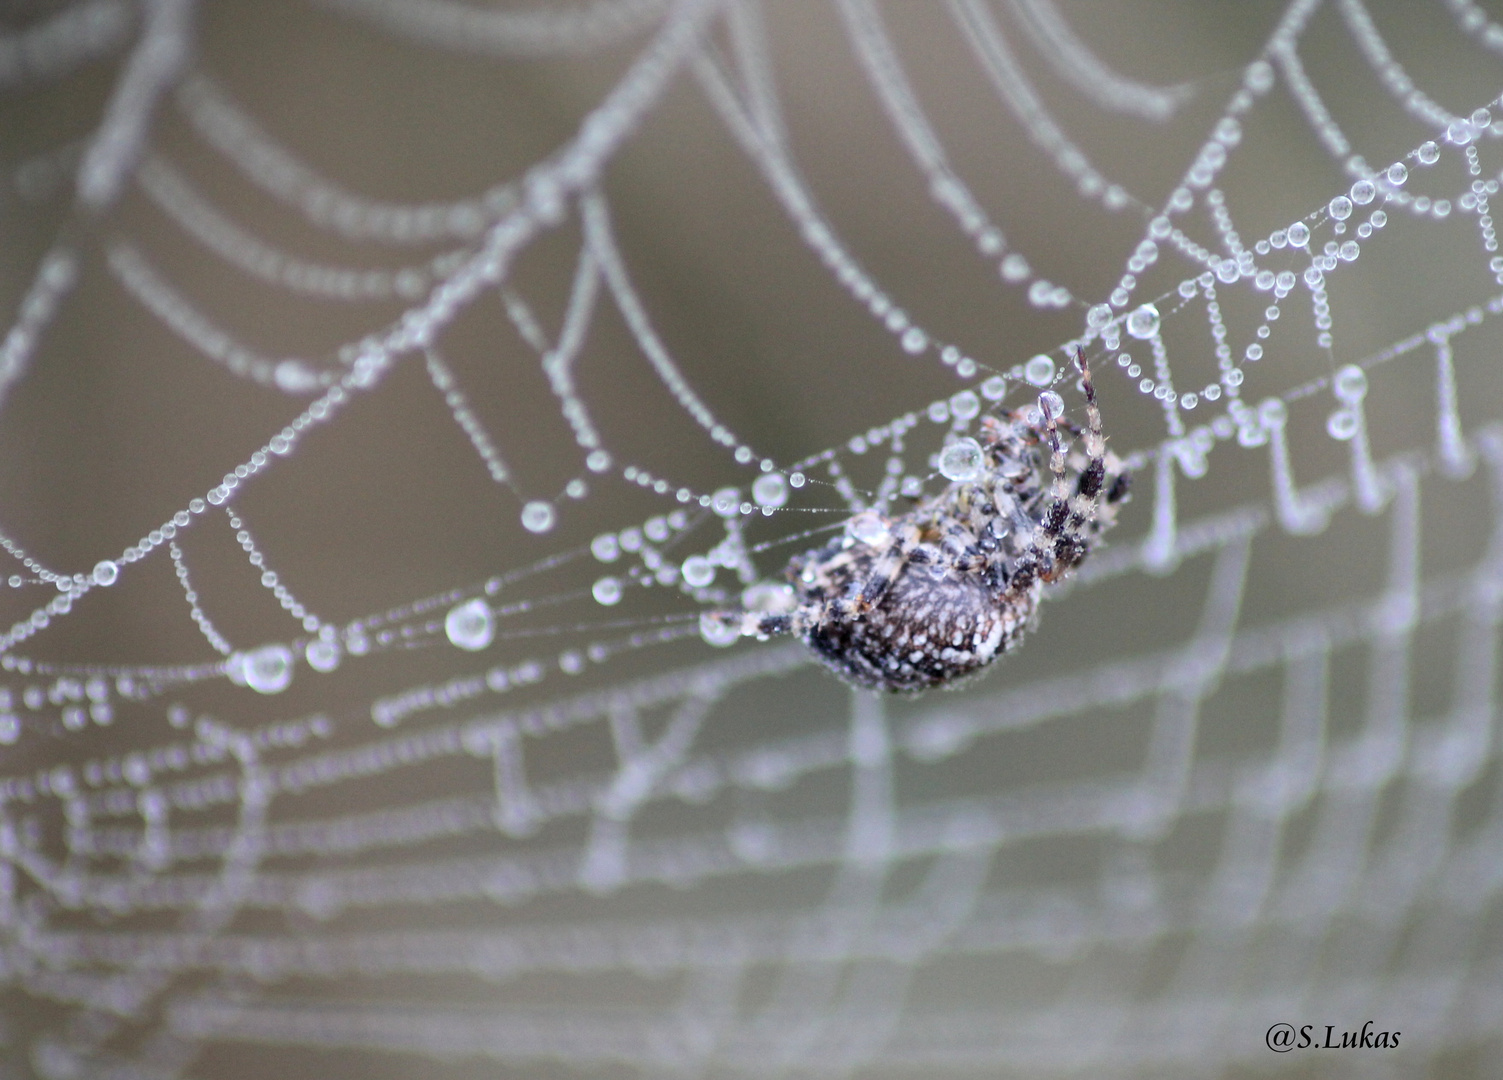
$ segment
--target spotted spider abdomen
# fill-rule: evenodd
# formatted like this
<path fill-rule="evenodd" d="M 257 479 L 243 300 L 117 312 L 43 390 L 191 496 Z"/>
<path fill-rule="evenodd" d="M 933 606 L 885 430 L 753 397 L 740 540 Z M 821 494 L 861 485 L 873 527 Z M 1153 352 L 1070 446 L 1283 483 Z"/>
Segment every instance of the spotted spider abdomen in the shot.
<path fill-rule="evenodd" d="M 813 618 L 806 614 L 814 605 L 805 606 L 793 620 L 792 630 L 828 666 L 846 680 L 866 688 L 902 693 L 914 693 L 959 681 L 980 671 L 1023 637 L 1035 617 L 1040 585 L 1028 590 L 1021 602 L 1001 605 L 981 574 L 909 561 L 875 604 L 851 616 L 836 600 L 819 605 Z M 850 583 L 859 583 L 873 560 L 860 557 L 826 583 L 838 592 L 850 592 Z"/>

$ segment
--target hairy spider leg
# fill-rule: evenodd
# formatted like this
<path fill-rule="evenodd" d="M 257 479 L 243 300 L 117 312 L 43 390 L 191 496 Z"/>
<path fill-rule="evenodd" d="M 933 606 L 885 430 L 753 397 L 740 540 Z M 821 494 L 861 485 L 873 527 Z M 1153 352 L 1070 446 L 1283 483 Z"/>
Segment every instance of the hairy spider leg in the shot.
<path fill-rule="evenodd" d="M 1099 408 L 1083 350 L 1077 350 L 1076 362 L 1081 372 L 1087 403 L 1086 443 L 1089 460 L 1078 481 L 1076 494 L 1072 497 L 1069 487 L 1064 451 L 1057 418 L 1044 409 L 1045 437 L 1050 447 L 1050 468 L 1054 478 L 1049 507 L 1039 521 L 1016 569 L 1008 592 L 1021 592 L 1036 579 L 1051 583 L 1078 562 L 1086 549 L 1079 530 L 1093 515 L 1105 472 L 1105 443 L 1101 429 Z"/>
<path fill-rule="evenodd" d="M 863 614 L 878 604 L 887 591 L 900 575 L 922 538 L 921 531 L 915 522 L 900 520 L 898 532 L 889 548 L 875 563 L 854 598 L 836 598 L 835 607 L 838 614 L 847 616 Z"/>
<path fill-rule="evenodd" d="M 1086 405 L 1087 422 L 1084 433 L 1087 462 L 1079 476 L 1066 520 L 1053 541 L 1059 573 L 1077 564 L 1085 552 L 1082 531 L 1095 515 L 1106 475 L 1106 452 L 1099 407 L 1089 369 L 1082 349 L 1077 349 L 1076 363 L 1081 372 Z"/>

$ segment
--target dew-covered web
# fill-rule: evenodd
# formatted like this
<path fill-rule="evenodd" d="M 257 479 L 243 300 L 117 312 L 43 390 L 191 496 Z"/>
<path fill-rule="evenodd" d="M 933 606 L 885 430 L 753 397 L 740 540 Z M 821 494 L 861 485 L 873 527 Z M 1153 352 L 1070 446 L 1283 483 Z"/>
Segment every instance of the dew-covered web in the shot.
<path fill-rule="evenodd" d="M 0 541 L 9 557 L 0 665 L 0 1077 L 1215 1075 L 1312 1066 L 1264 1045 L 1271 1023 L 1401 1032 L 1400 1048 L 1321 1058 L 1349 1075 L 1497 1075 L 1503 1024 L 1503 786 L 1495 740 L 1503 557 L 1503 267 L 1489 201 L 1499 192 L 1503 26 L 1471 1 L 1154 6 L 1035 0 L 895 2 L 325 0 L 196 6 L 188 0 L 13 0 L 0 46 L 4 341 L 0 348 Z M 836 535 L 854 512 L 940 490 L 941 455 L 989 409 L 1027 408 L 1045 387 L 1082 406 L 1067 358 L 1078 345 L 1092 362 L 1111 445 L 1135 470 L 1135 500 L 1018 653 L 963 691 L 896 700 L 849 692 L 794 643 L 737 639 L 707 614 L 758 601 L 789 558 Z"/>

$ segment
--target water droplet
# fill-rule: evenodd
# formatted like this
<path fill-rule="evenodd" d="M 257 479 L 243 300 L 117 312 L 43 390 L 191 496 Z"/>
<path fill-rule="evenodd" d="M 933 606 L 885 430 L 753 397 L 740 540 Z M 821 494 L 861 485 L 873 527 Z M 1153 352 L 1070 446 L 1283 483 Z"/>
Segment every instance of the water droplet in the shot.
<path fill-rule="evenodd" d="M 524 528 L 533 533 L 543 533 L 548 531 L 553 527 L 555 520 L 555 514 L 554 509 L 549 503 L 541 501 L 531 501 L 524 506 L 521 518 Z"/>
<path fill-rule="evenodd" d="M 1112 320 L 1112 308 L 1107 304 L 1098 304 L 1091 307 L 1087 313 L 1087 326 L 1093 329 L 1100 329 Z"/>
<path fill-rule="evenodd" d="M 1407 167 L 1400 162 L 1396 162 L 1389 167 L 1386 174 L 1389 182 L 1396 187 L 1404 184 L 1407 178 L 1408 172 Z"/>
<path fill-rule="evenodd" d="M 1045 391 L 1038 396 L 1038 406 L 1045 419 L 1057 418 L 1063 414 L 1064 404 L 1062 397 L 1053 391 Z"/>
<path fill-rule="evenodd" d="M 862 543 L 874 546 L 885 544 L 890 537 L 890 529 L 885 517 L 874 511 L 866 511 L 854 516 L 847 524 L 846 531 L 850 537 Z"/>
<path fill-rule="evenodd" d="M 1338 251 L 1339 257 L 1344 261 L 1350 262 L 1356 260 L 1360 253 L 1360 247 L 1357 242 L 1349 240 L 1341 245 Z"/>
<path fill-rule="evenodd" d="M 1265 429 L 1281 428 L 1287 420 L 1287 407 L 1283 401 L 1277 398 L 1268 398 L 1258 406 L 1258 418 Z"/>
<path fill-rule="evenodd" d="M 318 376 L 301 361 L 296 359 L 284 359 L 276 365 L 273 375 L 277 387 L 287 393 L 306 393 L 318 388 L 319 384 Z"/>
<path fill-rule="evenodd" d="M 739 490 L 730 486 L 715 491 L 711 497 L 713 510 L 721 517 L 728 518 L 737 516 L 741 500 Z"/>
<path fill-rule="evenodd" d="M 12 714 L 2 714 L 0 718 L 0 744 L 10 745 L 15 743 L 19 738 L 21 731 L 21 725 L 18 717 Z"/>
<path fill-rule="evenodd" d="M 786 502 L 788 497 L 786 481 L 780 473 L 773 472 L 762 475 L 752 484 L 752 497 L 759 506 L 770 508 L 782 507 Z"/>
<path fill-rule="evenodd" d="M 310 667 L 319 672 L 329 672 L 338 667 L 341 659 L 341 649 L 336 641 L 319 639 L 309 643 L 305 650 L 305 657 Z"/>
<path fill-rule="evenodd" d="M 1333 391 L 1338 399 L 1348 405 L 1355 405 L 1364 399 L 1369 384 L 1364 370 L 1355 365 L 1346 365 L 1336 373 L 1333 385 Z"/>
<path fill-rule="evenodd" d="M 797 606 L 797 597 L 791 586 L 780 582 L 757 582 L 742 592 L 741 603 L 746 610 L 764 614 L 787 614 Z"/>
<path fill-rule="evenodd" d="M 801 472 L 795 472 L 790 475 L 789 480 L 790 485 L 795 488 L 802 488 L 806 482 L 806 476 Z"/>
<path fill-rule="evenodd" d="M 1302 222 L 1295 222 L 1286 229 L 1286 235 L 1290 246 L 1298 248 L 1303 247 L 1308 243 L 1310 233 L 1308 227 Z"/>
<path fill-rule="evenodd" d="M 1349 408 L 1341 408 L 1332 412 L 1328 418 L 1326 428 L 1331 438 L 1340 441 L 1348 441 L 1356 435 L 1358 428 L 1358 417 L 1355 411 Z"/>
<path fill-rule="evenodd" d="M 969 421 L 978 415 L 981 407 L 979 399 L 973 391 L 966 390 L 951 396 L 949 403 L 951 412 L 954 417 L 962 421 Z"/>
<path fill-rule="evenodd" d="M 592 587 L 592 595 L 597 602 L 604 606 L 613 606 L 621 600 L 623 593 L 622 583 L 616 577 L 606 576 L 596 581 Z"/>
<path fill-rule="evenodd" d="M 1006 394 L 1006 381 L 1001 375 L 995 375 L 986 379 L 981 385 L 980 390 L 982 395 L 986 400 L 995 402 L 1001 400 Z"/>
<path fill-rule="evenodd" d="M 1462 146 L 1471 142 L 1474 136 L 1474 132 L 1471 126 L 1467 121 L 1459 119 L 1449 125 L 1446 132 L 1447 141 L 1455 145 Z"/>
<path fill-rule="evenodd" d="M 95 565 L 92 572 L 92 577 L 95 584 L 101 586 L 110 586 L 118 579 L 118 565 L 112 560 L 102 560 Z"/>
<path fill-rule="evenodd" d="M 1048 385 L 1052 380 L 1056 370 L 1054 361 L 1048 355 L 1040 354 L 1030 359 L 1024 367 L 1024 377 L 1029 383 L 1040 387 Z"/>
<path fill-rule="evenodd" d="M 925 351 L 929 343 L 928 335 L 921 329 L 917 327 L 910 327 L 903 334 L 901 340 L 902 348 L 911 355 L 918 355 Z"/>
<path fill-rule="evenodd" d="M 528 178 L 526 185 L 526 199 L 528 208 L 536 219 L 546 224 L 553 224 L 561 220 L 566 210 L 566 204 L 560 185 L 549 176 L 535 175 Z"/>
<path fill-rule="evenodd" d="M 1265 60 L 1254 60 L 1247 68 L 1246 74 L 1241 77 L 1249 90 L 1259 93 L 1267 93 L 1273 85 L 1273 65 Z"/>
<path fill-rule="evenodd" d="M 1376 192 L 1376 188 L 1372 181 L 1364 179 L 1354 184 L 1350 190 L 1350 196 L 1352 201 L 1360 205 L 1366 205 L 1374 199 Z"/>
<path fill-rule="evenodd" d="M 1151 304 L 1144 304 L 1132 312 L 1128 317 L 1126 324 L 1128 333 L 1132 336 L 1139 339 L 1149 339 L 1156 335 L 1159 329 L 1160 321 L 1160 315 L 1156 307 Z"/>
<path fill-rule="evenodd" d="M 606 533 L 597 536 L 591 543 L 591 552 L 598 561 L 608 563 L 615 561 L 620 556 L 620 547 L 616 534 Z"/>
<path fill-rule="evenodd" d="M 1338 221 L 1344 220 L 1351 215 L 1353 208 L 1352 200 L 1343 195 L 1332 199 L 1328 205 L 1328 212 L 1330 217 Z"/>
<path fill-rule="evenodd" d="M 1471 114 L 1469 118 L 1474 127 L 1481 128 L 1487 128 L 1491 123 L 1492 119 L 1490 111 L 1484 107 L 1480 107 Z"/>
<path fill-rule="evenodd" d="M 684 579 L 690 586 L 698 588 L 709 585 L 714 579 L 716 571 L 714 564 L 703 555 L 695 555 L 687 558 L 682 565 L 681 571 Z"/>
<path fill-rule="evenodd" d="M 600 473 L 605 471 L 611 466 L 611 456 L 606 450 L 596 449 L 586 457 L 586 466 L 593 472 Z"/>
<path fill-rule="evenodd" d="M 984 461 L 983 449 L 975 439 L 967 437 L 956 441 L 945 447 L 939 456 L 939 470 L 943 476 L 952 481 L 963 482 L 973 480 L 981 471 Z"/>
<path fill-rule="evenodd" d="M 493 640 L 495 628 L 492 613 L 485 600 L 476 598 L 454 606 L 447 614 L 444 623 L 446 636 L 454 646 L 467 651 L 478 651 L 487 647 Z"/>
<path fill-rule="evenodd" d="M 265 646 L 243 655 L 241 670 L 245 685 L 260 693 L 271 694 L 284 690 L 291 683 L 294 659 L 290 649 L 280 644 Z"/>
<path fill-rule="evenodd" d="M 701 636 L 706 643 L 716 647 L 726 647 L 735 643 L 740 636 L 740 631 L 732 616 L 717 612 L 705 612 L 700 615 L 699 626 Z"/>
<path fill-rule="evenodd" d="M 1439 159 L 1439 150 L 1437 144 L 1432 141 L 1427 141 L 1419 146 L 1417 153 L 1417 159 L 1421 164 L 1426 166 L 1434 164 Z"/>

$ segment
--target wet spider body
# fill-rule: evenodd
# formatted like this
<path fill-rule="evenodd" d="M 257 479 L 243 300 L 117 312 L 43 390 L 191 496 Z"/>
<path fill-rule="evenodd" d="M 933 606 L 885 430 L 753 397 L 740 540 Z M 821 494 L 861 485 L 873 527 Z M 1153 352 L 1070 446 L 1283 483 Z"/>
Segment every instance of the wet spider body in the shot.
<path fill-rule="evenodd" d="M 904 694 L 953 683 L 979 671 L 1016 644 L 1035 623 L 1043 586 L 1060 579 L 1087 556 L 1127 495 L 1128 479 L 1121 462 L 1105 449 L 1094 392 L 1083 356 L 1077 355 L 1088 407 L 1083 453 L 1065 454 L 1058 417 L 1063 404 L 1052 393 L 1041 396 L 1039 407 L 981 420 L 981 462 L 971 479 L 956 482 L 897 517 L 866 510 L 852 519 L 840 540 L 794 558 L 785 572 L 794 592 L 790 611 L 743 615 L 742 632 L 762 636 L 787 632 L 798 637 L 840 676 L 861 687 Z"/>

